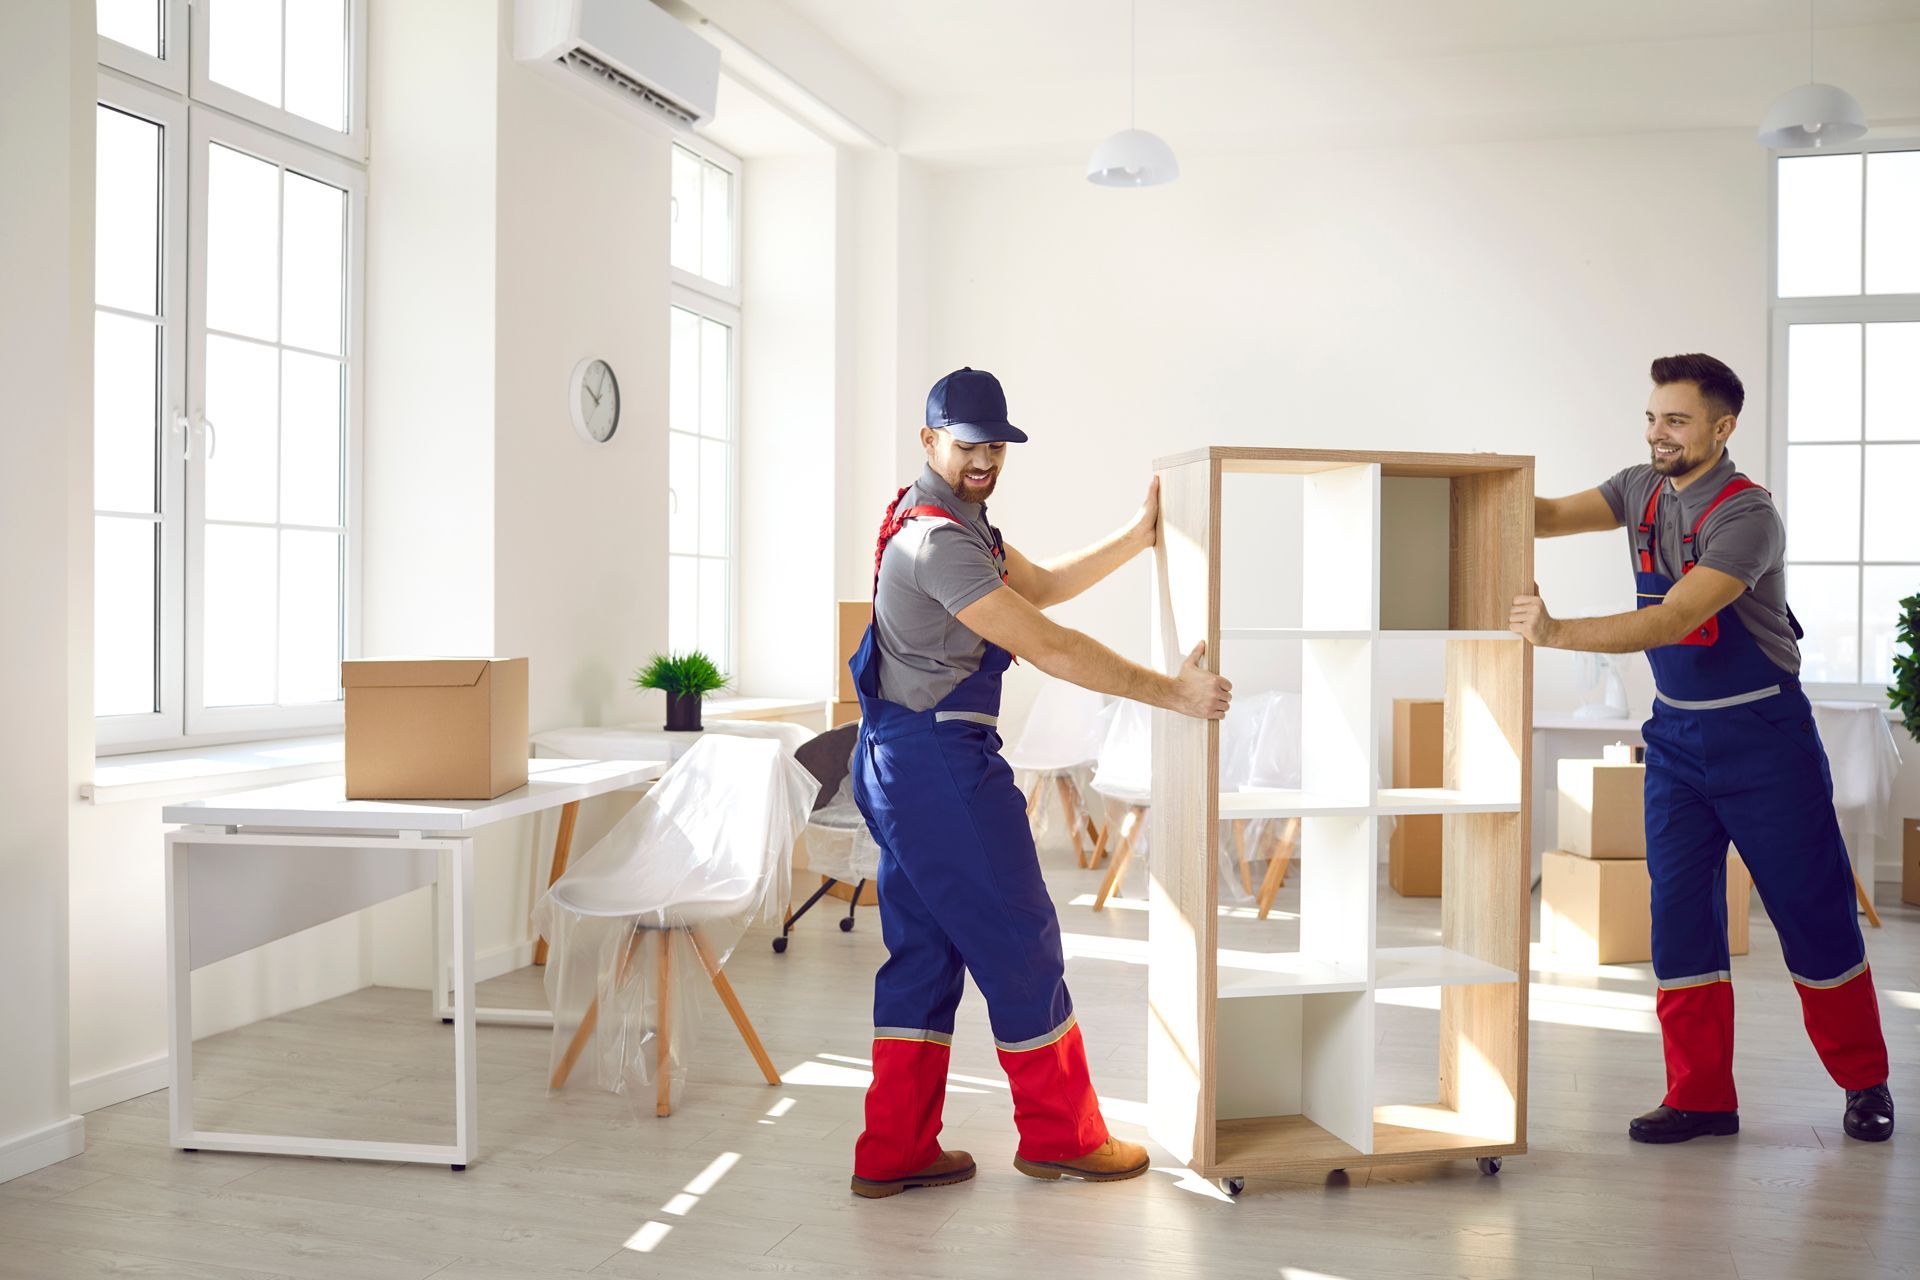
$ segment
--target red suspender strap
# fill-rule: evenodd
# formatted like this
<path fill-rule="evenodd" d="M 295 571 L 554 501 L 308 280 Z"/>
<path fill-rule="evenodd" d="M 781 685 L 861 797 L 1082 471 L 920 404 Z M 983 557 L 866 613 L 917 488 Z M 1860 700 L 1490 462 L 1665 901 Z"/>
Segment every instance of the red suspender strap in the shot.
<path fill-rule="evenodd" d="M 908 491 L 909 486 L 900 489 L 887 509 L 878 533 L 874 561 L 874 581 L 876 594 L 881 561 L 886 546 L 903 527 L 908 520 L 917 517 L 938 517 L 961 524 L 958 517 L 940 507 L 928 505 L 915 506 L 903 512 L 897 510 L 898 504 Z"/>
<path fill-rule="evenodd" d="M 1745 476 L 1737 476 L 1725 485 L 1712 502 L 1699 516 L 1692 530 L 1683 537 L 1684 554 L 1683 559 L 1683 573 L 1691 568 L 1696 558 L 1693 554 L 1692 544 L 1708 518 L 1719 506 L 1733 496 L 1750 489 L 1765 489 Z"/>
<path fill-rule="evenodd" d="M 1744 476 L 1736 476 L 1726 484 L 1697 519 L 1692 530 L 1683 536 L 1683 574 L 1692 567 L 1695 558 L 1692 554 L 1692 545 L 1708 518 L 1726 500 L 1749 489 L 1760 489 L 1765 492 L 1762 486 Z M 1654 568 L 1652 553 L 1656 515 L 1664 481 L 1657 482 L 1638 527 L 1641 539 L 1637 548 L 1640 568 L 1643 572 L 1652 572 Z"/>
<path fill-rule="evenodd" d="M 1652 572 L 1654 568 L 1652 554 L 1653 532 L 1659 499 L 1664 484 L 1664 480 L 1657 480 L 1638 528 L 1641 537 L 1637 541 L 1637 546 L 1640 571 L 1645 572 Z"/>

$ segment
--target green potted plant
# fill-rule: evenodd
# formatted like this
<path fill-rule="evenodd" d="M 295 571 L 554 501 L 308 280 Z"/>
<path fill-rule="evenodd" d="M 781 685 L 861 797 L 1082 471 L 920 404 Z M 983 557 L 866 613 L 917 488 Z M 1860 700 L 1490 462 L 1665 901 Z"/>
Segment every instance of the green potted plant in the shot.
<path fill-rule="evenodd" d="M 698 731 L 702 728 L 701 715 L 702 697 L 727 686 L 729 679 L 708 656 L 696 649 L 681 655 L 656 654 L 647 665 L 636 670 L 633 679 L 634 688 L 642 690 L 657 689 L 667 694 L 667 718 L 665 728 L 669 731 Z"/>
<path fill-rule="evenodd" d="M 1891 707 L 1902 716 L 1905 729 L 1916 741 L 1920 741 L 1920 593 L 1900 600 L 1893 656 L 1893 683 L 1887 691 Z M 1903 852 L 1902 901 L 1920 905 L 1920 852 L 1915 846 L 1920 843 L 1920 826 L 1910 819 L 1903 824 Z"/>

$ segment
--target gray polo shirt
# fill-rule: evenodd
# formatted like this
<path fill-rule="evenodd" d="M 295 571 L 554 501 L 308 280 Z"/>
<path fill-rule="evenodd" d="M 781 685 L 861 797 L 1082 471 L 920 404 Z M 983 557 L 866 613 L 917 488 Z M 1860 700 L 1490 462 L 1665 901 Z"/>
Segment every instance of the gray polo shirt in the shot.
<path fill-rule="evenodd" d="M 1702 528 L 1694 544 L 1696 563 L 1735 576 L 1749 588 L 1730 606 L 1770 660 L 1790 674 L 1799 674 L 1800 653 L 1787 615 L 1784 526 L 1767 492 L 1748 488 L 1722 503 Z M 1656 483 L 1663 486 L 1655 532 L 1655 569 L 1677 582 L 1683 574 L 1683 539 L 1729 481 L 1738 474 L 1730 455 L 1725 452 L 1711 469 L 1677 494 L 1668 478 L 1657 475 L 1649 463 L 1624 469 L 1598 486 L 1616 518 L 1627 526 L 1631 562 L 1638 568 L 1632 542 Z"/>
<path fill-rule="evenodd" d="M 889 543 L 881 558 L 874 609 L 879 696 L 915 711 L 931 709 L 981 665 L 986 643 L 953 616 L 1000 586 L 1004 556 L 995 557 L 996 532 L 988 522 L 984 503 L 963 502 L 946 482 L 926 467 L 898 503 L 901 511 L 916 505 L 940 506 L 959 518 L 959 523 L 933 517 L 911 519 Z"/>

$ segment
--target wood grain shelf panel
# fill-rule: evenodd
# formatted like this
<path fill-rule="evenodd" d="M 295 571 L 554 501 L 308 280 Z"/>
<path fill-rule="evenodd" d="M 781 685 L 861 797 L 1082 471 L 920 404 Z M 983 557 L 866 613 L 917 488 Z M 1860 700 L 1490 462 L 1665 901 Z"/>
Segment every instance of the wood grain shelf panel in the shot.
<path fill-rule="evenodd" d="M 1521 798 L 1479 794 L 1443 787 L 1439 788 L 1379 788 L 1373 810 L 1382 815 L 1472 813 L 1517 813 L 1522 807 Z"/>
<path fill-rule="evenodd" d="M 1526 1144 L 1470 1131 L 1460 1114 L 1442 1107 L 1395 1104 L 1376 1108 L 1372 1152 L 1365 1155 L 1303 1115 L 1272 1116 L 1219 1121 L 1214 1165 L 1200 1171 L 1210 1177 L 1323 1172 L 1419 1159 L 1443 1160 L 1524 1153 Z"/>

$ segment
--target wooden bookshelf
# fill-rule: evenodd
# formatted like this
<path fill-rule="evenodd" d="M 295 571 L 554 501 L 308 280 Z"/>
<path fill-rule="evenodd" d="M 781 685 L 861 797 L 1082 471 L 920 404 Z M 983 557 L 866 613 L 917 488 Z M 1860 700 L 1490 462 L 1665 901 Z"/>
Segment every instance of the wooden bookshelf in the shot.
<path fill-rule="evenodd" d="M 1488 1171 L 1525 1148 L 1531 648 L 1505 629 L 1510 601 L 1532 581 L 1533 460 L 1529 457 L 1213 447 L 1159 461 L 1163 526 L 1155 564 L 1153 659 L 1170 673 L 1199 640 L 1230 678 L 1237 654 L 1276 641 L 1299 649 L 1302 784 L 1298 789 L 1220 794 L 1220 726 L 1161 711 L 1154 712 L 1149 921 L 1149 1124 L 1152 1137 L 1195 1170 L 1236 1192 L 1246 1176 L 1335 1170 L 1382 1162 L 1480 1158 Z M 1294 476 L 1303 540 L 1297 627 L 1222 629 L 1222 476 Z M 1222 818 L 1299 817 L 1302 879 L 1298 952 L 1269 954 L 1224 946 L 1215 909 Z M 1380 652 L 1403 642 L 1444 647 L 1446 722 L 1443 787 L 1398 789 L 1379 785 Z M 1405 814 L 1442 815 L 1444 873 L 1439 946 L 1380 948 L 1375 923 L 1381 818 Z M 1439 986 L 1439 1072 L 1425 1098 L 1375 1099 L 1376 992 Z"/>

